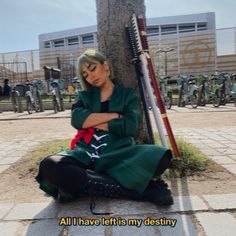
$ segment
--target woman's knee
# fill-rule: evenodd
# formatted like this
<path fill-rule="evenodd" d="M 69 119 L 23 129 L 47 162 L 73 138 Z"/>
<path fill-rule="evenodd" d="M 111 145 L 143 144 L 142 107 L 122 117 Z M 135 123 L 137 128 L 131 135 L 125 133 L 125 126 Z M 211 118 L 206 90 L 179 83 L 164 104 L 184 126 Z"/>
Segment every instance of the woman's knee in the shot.
<path fill-rule="evenodd" d="M 53 155 L 54 156 L 49 156 L 45 158 L 40 162 L 39 169 L 39 173 L 41 178 L 48 181 L 49 182 L 54 185 L 55 185 L 56 187 L 60 180 L 60 175 L 61 169 L 60 171 L 60 166 L 58 163 L 60 162 L 61 156 Z"/>
<path fill-rule="evenodd" d="M 45 170 L 46 168 L 48 172 L 48 170 L 56 167 L 60 161 L 62 157 L 63 156 L 55 155 L 51 155 L 53 156 L 49 156 L 45 158 L 40 162 L 40 166 L 39 167 L 41 171 Z"/>

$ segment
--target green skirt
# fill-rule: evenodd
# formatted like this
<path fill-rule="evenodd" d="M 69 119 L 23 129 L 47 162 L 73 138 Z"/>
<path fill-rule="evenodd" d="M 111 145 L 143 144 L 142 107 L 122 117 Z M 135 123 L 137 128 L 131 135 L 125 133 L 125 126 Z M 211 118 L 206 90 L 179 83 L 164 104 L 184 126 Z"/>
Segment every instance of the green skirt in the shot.
<path fill-rule="evenodd" d="M 99 155 L 100 158 L 91 158 L 87 153 L 88 149 L 83 147 L 83 145 L 77 146 L 74 151 L 66 150 L 59 153 L 56 155 L 68 156 L 77 160 L 81 162 L 87 166 L 91 166 L 92 162 L 94 167 L 94 171 L 98 173 L 105 173 L 109 175 L 117 181 L 123 186 L 128 189 L 132 189 L 142 193 L 153 178 L 157 169 L 158 164 L 163 157 L 172 157 L 172 154 L 170 150 L 165 148 L 154 145 L 148 145 L 130 145 L 107 152 L 104 152 Z M 53 196 L 57 196 L 57 189 L 41 178 L 40 174 L 35 178 L 39 183 L 42 190 Z"/>

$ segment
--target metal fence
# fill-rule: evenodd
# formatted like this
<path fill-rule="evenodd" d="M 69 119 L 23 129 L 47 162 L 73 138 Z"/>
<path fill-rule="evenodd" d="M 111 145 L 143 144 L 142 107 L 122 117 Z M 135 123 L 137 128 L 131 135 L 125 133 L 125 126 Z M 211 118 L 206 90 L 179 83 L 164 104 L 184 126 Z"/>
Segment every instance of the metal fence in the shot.
<path fill-rule="evenodd" d="M 37 79 L 42 79 L 43 77 L 43 71 L 41 67 L 40 69 L 39 56 L 39 50 L 28 50 L 26 51 L 22 51 L 5 53 L 1 53 L 0 56 L 0 85 L 2 85 L 4 80 L 7 79 L 9 80 L 9 84 L 13 86 L 18 84 L 20 83 L 24 83 L 28 78 L 28 80 Z"/>
<path fill-rule="evenodd" d="M 42 61 L 41 56 L 39 50 L 29 50 L 27 51 L 23 51 L 4 53 L 0 53 L 0 86 L 3 86 L 5 78 L 9 80 L 9 85 L 14 86 L 18 84 L 24 84 L 28 80 L 38 79 L 43 80 L 45 79 L 44 70 L 42 66 L 47 65 L 47 61 Z M 76 57 L 69 57 L 63 54 L 59 58 L 57 54 L 54 59 L 55 63 L 48 65 L 55 68 L 59 68 L 61 71 L 61 79 L 63 79 L 66 87 L 71 83 L 72 79 L 76 77 L 75 65 Z"/>
<path fill-rule="evenodd" d="M 214 32 L 201 31 L 200 33 L 193 32 L 191 35 L 186 34 L 166 36 L 162 36 L 162 38 L 154 37 L 149 37 L 150 49 L 156 69 L 157 74 L 165 75 L 167 71 L 169 75 L 175 75 L 181 73 L 211 73 L 216 71 L 223 72 L 236 72 L 236 27 L 228 28 L 218 29 Z M 73 52 L 65 51 L 69 49 L 61 49 L 60 53 L 54 50 L 50 51 L 29 50 L 16 52 L 2 53 L 0 55 L 0 86 L 2 86 L 4 79 L 9 79 L 10 85 L 15 85 L 19 83 L 23 83 L 26 80 L 39 79 L 44 80 L 44 75 L 43 66 L 54 66 L 61 69 L 61 79 L 64 79 L 66 87 L 75 76 L 75 62 L 76 58 L 85 48 L 74 49 Z M 167 54 L 161 53 L 165 47 L 170 48 L 174 48 L 174 50 Z M 90 47 L 95 47 L 95 45 L 90 45 Z"/>
<path fill-rule="evenodd" d="M 13 85 L 20 84 L 25 83 L 25 82 L 27 79 L 27 66 L 26 62 L 3 62 L 5 63 L 0 63 L 0 81 L 8 80 L 10 84 L 15 84 Z"/>

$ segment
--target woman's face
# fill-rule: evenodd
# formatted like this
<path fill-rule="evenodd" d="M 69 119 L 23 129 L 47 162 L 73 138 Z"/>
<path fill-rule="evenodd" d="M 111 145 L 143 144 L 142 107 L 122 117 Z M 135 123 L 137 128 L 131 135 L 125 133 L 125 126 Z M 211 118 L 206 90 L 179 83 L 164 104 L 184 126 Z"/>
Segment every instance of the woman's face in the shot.
<path fill-rule="evenodd" d="M 89 64 L 87 63 L 82 66 L 82 73 L 83 79 L 84 79 L 91 85 L 97 87 L 102 87 L 108 80 L 109 82 L 109 67 L 107 62 L 105 61 L 102 65 L 100 62 L 96 62 Z"/>

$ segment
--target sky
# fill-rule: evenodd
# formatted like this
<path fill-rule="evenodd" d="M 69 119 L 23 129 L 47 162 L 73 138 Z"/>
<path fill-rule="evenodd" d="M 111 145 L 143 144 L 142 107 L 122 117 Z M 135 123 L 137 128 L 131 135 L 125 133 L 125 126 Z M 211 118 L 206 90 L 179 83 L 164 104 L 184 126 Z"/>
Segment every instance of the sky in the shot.
<path fill-rule="evenodd" d="M 47 33 L 75 28 L 92 25 L 96 25 L 96 7 L 95 0 L 22 0 L 18 1 L 14 0 L 0 0 L 0 53 L 5 52 L 10 52 L 35 49 L 38 49 L 38 34 Z M 225 1 L 216 0 L 145 0 L 147 18 L 180 15 L 210 12 L 215 12 L 216 20 L 216 29 L 221 28 L 236 27 L 236 13 L 235 15 L 236 4 L 236 0 L 223 0 Z"/>

